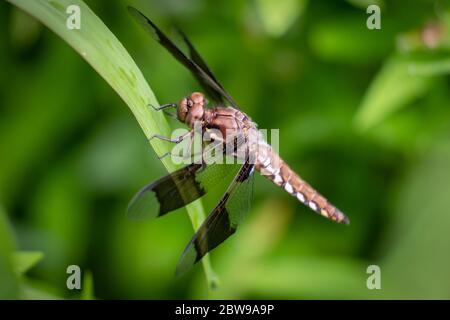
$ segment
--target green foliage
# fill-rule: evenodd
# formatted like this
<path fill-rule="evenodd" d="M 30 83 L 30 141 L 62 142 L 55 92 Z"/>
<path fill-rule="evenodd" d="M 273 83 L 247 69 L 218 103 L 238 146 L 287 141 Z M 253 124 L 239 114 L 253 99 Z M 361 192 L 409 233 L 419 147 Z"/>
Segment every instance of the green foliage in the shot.
<path fill-rule="evenodd" d="M 278 3 L 268 0 L 255 0 L 255 9 L 257 12 L 262 26 L 267 33 L 273 36 L 281 36 L 294 24 L 305 8 L 307 4 L 307 0 L 288 0 Z"/>
<path fill-rule="evenodd" d="M 0 206 L 0 284 L 1 282 L 0 291 L 0 299 L 9 299 L 17 297 L 17 281 L 16 277 L 14 273 L 14 265 L 13 261 L 12 252 L 14 246 L 12 233 L 11 228 L 8 222 L 4 212 Z"/>
<path fill-rule="evenodd" d="M 438 297 L 448 297 L 448 283 L 450 279 L 448 272 L 450 265 L 450 256 L 446 253 L 450 243 L 450 238 L 442 235 L 447 233 L 450 220 L 447 209 L 450 204 L 449 194 L 450 190 L 450 172 L 447 167 L 450 160 L 450 137 L 448 132 L 437 137 L 431 145 L 428 154 L 418 161 L 408 173 L 405 178 L 397 187 L 398 201 L 393 210 L 397 213 L 392 224 L 388 230 L 387 240 L 394 237 L 398 239 L 390 248 L 389 252 L 381 259 L 381 267 L 386 278 L 386 297 L 393 298 L 398 297 L 416 299 L 425 299 L 431 296 Z"/>
<path fill-rule="evenodd" d="M 42 252 L 28 252 L 18 251 L 20 252 L 15 252 L 13 255 L 13 260 L 14 270 L 16 274 L 20 276 L 23 275 L 43 258 L 43 256 Z"/>
<path fill-rule="evenodd" d="M 88 271 L 84 273 L 82 289 L 81 299 L 87 300 L 91 300 L 95 299 L 93 277 L 92 272 Z"/>
<path fill-rule="evenodd" d="M 433 76 L 447 74 L 449 70 L 449 63 L 448 56 L 450 52 L 450 37 L 448 33 L 449 24 L 446 11 L 442 11 L 439 17 L 433 22 L 423 25 L 419 29 L 397 35 L 397 49 L 399 53 L 386 59 L 383 67 L 378 73 L 365 94 L 355 119 L 356 126 L 362 130 L 366 130 L 380 123 L 387 117 L 399 109 L 408 105 L 422 97 L 433 87 Z"/>
<path fill-rule="evenodd" d="M 409 59 L 394 57 L 387 61 L 370 86 L 362 102 L 359 110 L 355 117 L 356 126 L 364 131 L 379 123 L 390 114 L 407 105 L 425 94 L 432 84 L 432 78 L 416 75 L 411 75 L 409 69 L 410 64 Z"/>
<path fill-rule="evenodd" d="M 189 208 L 191 224 L 181 210 L 154 221 L 128 221 L 124 213 L 131 196 L 143 185 L 176 168 L 168 159 L 163 164 L 155 157 L 169 150 L 172 145 L 154 140 L 149 149 L 147 139 L 154 133 L 169 135 L 171 128 L 181 126 L 146 107 L 147 103 L 158 104 L 143 75 L 163 102 L 172 102 L 199 88 L 190 75 L 133 22 L 125 8 L 129 1 L 89 1 L 89 8 L 80 1 L 10 0 L 24 11 L 6 2 L 0 2 L 0 70 L 0 202 L 0 297 L 29 299 L 188 298 L 365 298 L 449 298 L 449 228 L 450 94 L 449 85 L 450 11 L 443 1 L 410 0 L 406 11 L 403 2 L 377 1 L 382 7 L 381 31 L 366 29 L 367 1 L 289 1 L 275 6 L 269 1 L 224 1 L 219 3 L 202 0 L 176 2 L 133 0 L 133 4 L 170 32 L 169 15 L 186 32 L 239 105 L 262 128 L 280 128 L 280 155 L 305 179 L 350 217 L 350 226 L 337 225 L 323 219 L 265 179 L 256 176 L 251 212 L 237 232 L 211 254 L 220 283 L 216 291 L 207 290 L 219 280 L 209 268 L 209 259 L 181 277 L 174 277 L 175 266 L 186 244 L 202 220 L 203 205 L 208 212 L 225 189 L 225 183 Z M 65 6 L 70 3 L 82 6 L 82 30 L 65 29 Z M 66 286 L 67 265 L 78 264 L 83 270 L 82 291 L 69 291 Z M 366 268 L 373 263 L 381 267 L 381 290 L 368 290 Z M 137 60 L 139 69 L 128 52 Z"/>
<path fill-rule="evenodd" d="M 76 50 L 109 84 L 129 106 L 147 137 L 150 138 L 154 133 L 169 135 L 169 129 L 162 113 L 152 112 L 147 104 L 159 105 L 153 93 L 150 89 L 141 72 L 120 42 L 117 39 L 83 1 L 61 1 L 57 2 L 45 0 L 31 2 L 18 0 L 9 0 L 14 4 L 33 15 L 56 33 Z M 79 30 L 74 31 L 66 27 L 66 8 L 71 5 L 78 5 L 83 15 L 83 27 Z M 202 204 L 198 201 L 186 207 L 196 230 L 204 219 Z M 215 286 L 215 277 L 207 256 L 203 261 L 207 278 L 211 288 Z M 169 151 L 168 146 L 154 138 L 150 143 L 158 154 L 163 154 Z M 175 166 L 171 163 L 169 157 L 162 160 L 168 170 L 174 170 Z"/>
<path fill-rule="evenodd" d="M 412 75 L 419 76 L 444 75 L 450 73 L 450 59 L 446 58 L 442 59 L 428 62 L 429 61 L 423 62 L 418 62 L 410 64 L 409 70 Z"/>

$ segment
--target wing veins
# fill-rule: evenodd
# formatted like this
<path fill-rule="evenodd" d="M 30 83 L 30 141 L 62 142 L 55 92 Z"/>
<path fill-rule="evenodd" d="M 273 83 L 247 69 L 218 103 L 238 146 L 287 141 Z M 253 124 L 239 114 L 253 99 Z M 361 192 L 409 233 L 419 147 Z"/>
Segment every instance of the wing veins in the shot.
<path fill-rule="evenodd" d="M 138 23 L 139 23 L 151 34 L 155 36 L 156 34 L 156 40 L 171 53 L 173 57 L 191 71 L 196 78 L 201 77 L 199 78 L 205 81 L 199 81 L 202 86 L 207 85 L 218 94 L 222 96 L 231 103 L 234 108 L 239 109 L 234 100 L 217 81 L 214 76 L 211 77 L 208 71 L 203 70 L 198 64 L 184 54 L 147 16 L 132 6 L 127 6 L 128 10 Z"/>
<path fill-rule="evenodd" d="M 252 183 L 247 179 L 250 179 L 253 172 L 254 165 L 248 163 L 248 159 L 241 167 L 239 171 L 236 175 L 232 183 L 218 203 L 197 231 L 184 250 L 177 267 L 176 273 L 180 274 L 188 270 L 194 264 L 198 261 L 207 253 L 219 245 L 235 232 L 237 225 L 232 225 L 230 220 L 224 221 L 227 228 L 222 235 L 219 233 L 223 231 L 217 228 L 225 226 L 218 223 L 221 218 L 230 218 L 229 216 L 225 217 L 223 216 L 226 211 L 230 216 L 230 212 L 227 212 L 227 203 L 236 195 L 239 190 L 239 187 L 246 183 Z M 210 235 L 214 235 L 225 236 L 221 238 L 216 238 Z M 211 245 L 211 240 L 216 241 Z M 193 247 L 196 252 L 191 252 Z"/>

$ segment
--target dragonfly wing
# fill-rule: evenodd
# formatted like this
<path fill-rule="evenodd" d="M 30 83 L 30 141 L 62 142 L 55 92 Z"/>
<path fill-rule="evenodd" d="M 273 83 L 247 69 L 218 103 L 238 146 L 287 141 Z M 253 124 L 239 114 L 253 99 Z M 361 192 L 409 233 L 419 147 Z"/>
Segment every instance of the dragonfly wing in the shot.
<path fill-rule="evenodd" d="M 207 166 L 200 164 L 191 164 L 149 184 L 144 187 L 133 197 L 128 206 L 127 213 L 130 219 L 137 220 L 145 218 L 155 218 L 180 208 L 193 201 L 201 197 L 216 186 L 236 172 L 238 166 L 234 166 L 234 169 L 224 165 L 216 164 L 212 164 Z"/>
<path fill-rule="evenodd" d="M 192 60 L 206 72 L 217 84 L 224 92 L 225 90 L 213 73 L 205 61 L 201 56 L 189 39 L 181 30 L 178 30 L 184 41 L 189 49 L 189 54 Z M 219 104 L 224 104 L 224 96 L 215 90 L 212 89 L 208 83 L 204 81 L 204 79 L 196 74 L 194 74 L 197 80 L 206 92 L 210 98 Z"/>
<path fill-rule="evenodd" d="M 138 23 L 140 23 L 153 37 L 159 43 L 171 53 L 173 57 L 186 67 L 199 81 L 201 85 L 208 88 L 207 92 L 213 91 L 214 93 L 212 97 L 221 96 L 230 102 L 234 108 L 239 109 L 232 98 L 217 81 L 208 68 L 205 70 L 194 61 L 186 56 L 148 17 L 134 7 L 128 6 L 128 10 Z M 202 58 L 200 58 L 199 62 L 206 66 Z M 191 44 L 189 49 L 194 48 Z M 197 55 L 199 57 L 198 52 Z"/>
<path fill-rule="evenodd" d="M 188 270 L 206 254 L 220 244 L 235 232 L 242 219 L 249 210 L 251 202 L 253 186 L 253 173 L 254 165 L 250 164 L 247 161 L 241 168 L 230 186 L 219 202 L 198 230 L 186 247 L 177 266 L 176 274 L 181 274 Z"/>

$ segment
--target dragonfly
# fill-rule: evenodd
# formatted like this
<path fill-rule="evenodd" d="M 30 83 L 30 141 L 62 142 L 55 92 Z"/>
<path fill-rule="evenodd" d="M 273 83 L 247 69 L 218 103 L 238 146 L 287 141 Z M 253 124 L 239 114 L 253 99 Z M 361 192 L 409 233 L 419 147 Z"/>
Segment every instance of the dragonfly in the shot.
<path fill-rule="evenodd" d="M 348 224 L 350 220 L 345 215 L 291 169 L 258 132 L 256 124 L 238 106 L 232 97 L 219 82 L 186 35 L 180 31 L 181 36 L 189 51 L 187 55 L 178 47 L 146 16 L 135 7 L 128 7 L 129 14 L 160 44 L 177 60 L 189 70 L 198 81 L 206 94 L 195 92 L 183 98 L 177 103 L 170 103 L 152 108 L 158 111 L 176 107 L 176 118 L 190 128 L 192 134 L 195 123 L 201 123 L 201 131 L 206 132 L 217 128 L 225 138 L 224 143 L 228 143 L 230 136 L 235 146 L 227 149 L 227 155 L 242 160 L 235 170 L 230 170 L 227 164 L 220 164 L 191 163 L 145 186 L 137 192 L 128 205 L 127 213 L 131 219 L 153 218 L 160 217 L 181 208 L 205 195 L 226 179 L 232 181 L 221 198 L 191 239 L 184 250 L 176 268 L 176 275 L 182 274 L 190 269 L 208 253 L 234 234 L 250 208 L 253 189 L 253 178 L 255 170 L 320 215 L 339 223 Z M 174 143 L 180 143 L 187 135 L 180 136 L 174 139 L 156 134 L 149 139 L 155 138 Z M 208 107 L 207 95 L 214 102 L 214 106 Z M 238 154 L 237 150 L 244 148 L 246 152 Z"/>

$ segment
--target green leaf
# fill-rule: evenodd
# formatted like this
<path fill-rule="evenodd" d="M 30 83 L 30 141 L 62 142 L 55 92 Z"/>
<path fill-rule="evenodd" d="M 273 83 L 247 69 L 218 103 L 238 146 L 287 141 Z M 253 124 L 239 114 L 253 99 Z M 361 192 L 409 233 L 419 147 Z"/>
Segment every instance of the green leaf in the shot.
<path fill-rule="evenodd" d="M 0 299 L 7 299 L 16 298 L 18 289 L 17 277 L 14 273 L 13 263 L 12 258 L 12 251 L 14 248 L 14 241 L 11 229 L 5 213 L 4 212 L 0 206 Z"/>
<path fill-rule="evenodd" d="M 42 252 L 34 251 L 18 251 L 13 254 L 13 260 L 14 270 L 17 275 L 22 275 L 24 274 L 34 266 L 43 258 L 43 254 Z"/>
<path fill-rule="evenodd" d="M 93 276 L 91 271 L 86 271 L 84 274 L 83 281 L 81 297 L 81 299 L 86 300 L 94 300 L 95 298 L 94 293 Z"/>
<path fill-rule="evenodd" d="M 432 83 L 432 78 L 412 75 L 409 70 L 410 61 L 404 57 L 393 57 L 387 61 L 370 85 L 366 93 L 355 117 L 355 124 L 359 130 L 366 130 L 371 128 L 381 122 L 389 115 L 412 102 L 426 93 Z"/>
<path fill-rule="evenodd" d="M 20 294 L 19 298 L 25 300 L 49 300 L 64 299 L 63 293 L 57 288 L 52 286 L 45 282 L 28 278 L 24 278 L 20 283 Z"/>
<path fill-rule="evenodd" d="M 293 24 L 306 8 L 307 0 L 286 0 L 278 2 L 267 0 L 256 0 L 256 8 L 259 18 L 264 29 L 269 35 L 276 37 L 283 35 Z"/>
<path fill-rule="evenodd" d="M 449 58 L 445 59 L 442 59 L 431 61 L 411 63 L 409 67 L 409 72 L 410 70 L 411 75 L 424 76 L 442 75 L 450 73 L 450 59 Z"/>
<path fill-rule="evenodd" d="M 82 0 L 61 0 L 57 1 L 43 0 L 7 0 L 36 18 L 57 34 L 80 54 L 105 80 L 119 95 L 131 110 L 148 139 L 155 133 L 170 136 L 170 128 L 163 114 L 148 108 L 148 104 L 159 105 L 159 104 L 144 77 L 125 48 L 88 6 Z M 203 206 L 199 200 L 186 207 L 194 229 L 198 229 L 205 217 Z M 66 8 L 71 5 L 76 5 L 80 7 L 81 13 L 81 29 L 67 29 L 66 22 L 69 16 L 66 12 Z M 206 275 L 209 288 L 216 286 L 216 277 L 211 267 L 208 257 L 204 257 L 202 261 Z M 150 143 L 158 155 L 170 151 L 169 146 L 158 139 L 153 139 Z M 170 172 L 177 168 L 167 156 L 161 161 Z M 130 26 L 133 25 L 130 18 Z M 124 15 L 126 11 L 124 7 Z"/>
<path fill-rule="evenodd" d="M 384 7 L 384 1 L 382 0 L 347 0 L 347 2 L 358 8 L 365 9 L 369 6 L 372 5 L 377 5 L 381 7 Z"/>
<path fill-rule="evenodd" d="M 450 171 L 448 167 L 450 160 L 450 136 L 447 129 L 444 134 L 436 137 L 421 157 L 412 163 L 397 187 L 395 202 L 390 211 L 392 215 L 390 225 L 384 242 L 378 247 L 390 249 L 383 255 L 381 263 L 384 298 L 392 299 L 450 299 L 449 285 L 450 279 L 450 256 L 448 252 L 450 245 L 450 237 L 448 231 L 450 227 L 450 216 L 448 208 L 450 207 Z"/>
<path fill-rule="evenodd" d="M 350 65 L 365 65 L 380 61 L 392 51 L 392 43 L 395 35 L 392 31 L 392 21 L 387 19 L 383 20 L 383 32 L 369 30 L 365 25 L 365 20 L 361 19 L 362 13 L 349 13 L 337 15 L 326 15 L 313 25 L 311 29 L 308 33 L 308 41 L 311 48 L 318 57 L 327 61 L 340 63 Z"/>
<path fill-rule="evenodd" d="M 366 273 L 367 263 L 349 258 L 331 258 L 308 256 L 297 257 L 291 256 L 286 256 L 281 258 L 275 258 L 243 264 L 239 273 L 232 275 L 223 289 L 215 294 L 214 299 L 234 299 L 241 297 L 269 297 L 273 299 L 298 299 L 298 297 L 306 297 L 316 299 L 334 299 L 338 297 L 346 299 L 367 298 L 369 294 L 366 285 Z"/>

